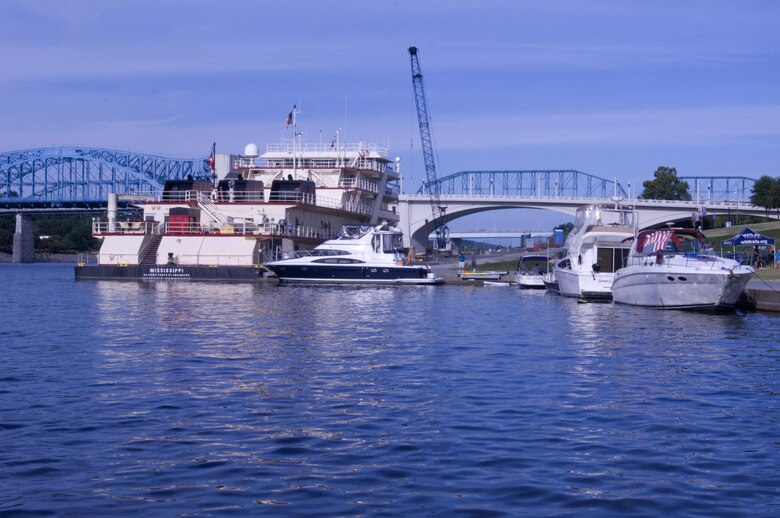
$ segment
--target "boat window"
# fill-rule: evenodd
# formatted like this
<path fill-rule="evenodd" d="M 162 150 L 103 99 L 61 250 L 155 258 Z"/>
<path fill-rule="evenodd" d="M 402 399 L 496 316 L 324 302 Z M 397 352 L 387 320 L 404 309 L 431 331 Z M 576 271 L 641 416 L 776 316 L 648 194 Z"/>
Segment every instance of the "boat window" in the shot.
<path fill-rule="evenodd" d="M 332 249 L 316 249 L 311 252 L 310 256 L 325 256 L 346 255 L 350 253 L 344 250 Z"/>
<path fill-rule="evenodd" d="M 401 234 L 381 234 L 382 244 L 382 251 L 386 253 L 391 253 L 403 249 L 403 239 Z"/>
<path fill-rule="evenodd" d="M 355 259 L 339 257 L 328 257 L 330 258 L 317 259 L 312 261 L 312 263 L 323 264 L 349 264 L 362 263 L 363 261 Z"/>
<path fill-rule="evenodd" d="M 600 272 L 614 272 L 625 266 L 627 258 L 630 250 L 622 248 L 617 248 L 599 247 L 597 250 L 597 262 Z"/>

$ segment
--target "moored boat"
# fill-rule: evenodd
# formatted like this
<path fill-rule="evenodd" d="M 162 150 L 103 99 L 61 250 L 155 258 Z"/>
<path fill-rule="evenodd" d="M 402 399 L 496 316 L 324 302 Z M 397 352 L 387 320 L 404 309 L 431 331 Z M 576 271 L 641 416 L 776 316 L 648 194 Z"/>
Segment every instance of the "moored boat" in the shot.
<path fill-rule="evenodd" d="M 752 267 L 740 264 L 735 260 L 717 256 L 707 242 L 705 237 L 698 229 L 682 228 L 669 228 L 641 231 L 633 242 L 627 265 L 616 273 L 612 287 L 613 299 L 616 303 L 664 309 L 682 309 L 715 310 L 733 308 L 737 303 L 754 271 Z"/>
<path fill-rule="evenodd" d="M 413 249 L 403 247 L 403 235 L 399 229 L 384 223 L 375 226 L 369 225 L 346 225 L 341 228 L 338 237 L 326 241 L 312 250 L 297 254 L 293 257 L 268 263 L 266 266 L 284 283 L 327 284 L 438 284 L 442 282 L 441 278 L 435 276 L 428 265 L 415 264 Z"/>
<path fill-rule="evenodd" d="M 142 212 L 130 220 L 121 220 L 116 209 L 116 197 L 110 196 L 107 219 L 93 221 L 93 235 L 103 241 L 96 258 L 80 260 L 75 270 L 76 279 L 157 279 L 255 281 L 270 273 L 262 265 L 300 250 L 309 250 L 328 239 L 336 237 L 339 228 L 346 224 L 377 225 L 380 221 L 397 222 L 396 206 L 400 190 L 397 183 L 399 176 L 385 147 L 374 144 L 340 142 L 338 136 L 329 144 L 310 144 L 297 139 L 269 145 L 261 156 L 254 144 L 247 145 L 243 155 L 217 155 L 210 165 L 215 164 L 211 177 L 199 177 L 166 181 L 161 193 L 152 193 L 138 205 Z"/>
<path fill-rule="evenodd" d="M 547 256 L 541 255 L 528 254 L 521 257 L 519 261 L 516 276 L 518 286 L 522 289 L 545 289 L 544 276 L 548 272 L 549 259 Z"/>
<path fill-rule="evenodd" d="M 575 224 L 564 245 L 564 255 L 555 262 L 554 272 L 561 295 L 583 299 L 596 299 L 609 300 L 612 296 L 611 288 L 615 273 L 624 265 L 630 246 L 630 239 L 635 235 L 634 218 L 635 214 L 632 209 L 617 206 L 613 207 L 592 205 L 578 208 L 575 218 Z"/>
<path fill-rule="evenodd" d="M 509 273 L 508 271 L 464 271 L 459 274 L 460 279 L 466 281 L 490 281 L 497 282 L 501 280 L 501 278 Z"/>

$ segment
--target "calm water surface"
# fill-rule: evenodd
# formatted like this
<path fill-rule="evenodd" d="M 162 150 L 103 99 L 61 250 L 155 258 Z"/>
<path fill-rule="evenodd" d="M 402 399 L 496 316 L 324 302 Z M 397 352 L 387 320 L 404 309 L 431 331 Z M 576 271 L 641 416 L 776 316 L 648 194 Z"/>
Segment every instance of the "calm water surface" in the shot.
<path fill-rule="evenodd" d="M 288 287 L 192 283 L 74 282 L 72 264 L 0 265 L 0 514 L 173 516 L 178 514 L 507 516 L 592 515 L 778 516 L 780 507 L 780 316 L 764 313 L 702 314 L 648 310 L 608 304 L 589 304 L 514 288 L 480 287 Z"/>

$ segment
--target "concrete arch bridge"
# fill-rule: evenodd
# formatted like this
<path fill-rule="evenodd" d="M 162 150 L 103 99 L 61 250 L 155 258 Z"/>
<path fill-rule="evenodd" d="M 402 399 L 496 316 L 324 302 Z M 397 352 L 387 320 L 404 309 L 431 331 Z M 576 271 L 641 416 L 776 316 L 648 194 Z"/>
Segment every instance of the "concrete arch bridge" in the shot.
<path fill-rule="evenodd" d="M 755 180 L 744 177 L 682 177 L 689 185 L 706 186 L 706 197 L 691 201 L 643 200 L 632 197 L 630 185 L 627 190 L 620 183 L 573 170 L 549 171 L 466 171 L 443 178 L 436 185 L 424 186 L 415 194 L 401 195 L 398 207 L 400 225 L 411 245 L 418 249 L 426 249 L 429 235 L 442 225 L 463 217 L 487 211 L 511 209 L 541 209 L 555 211 L 573 217 L 578 207 L 593 204 L 614 204 L 616 200 L 635 208 L 640 229 L 662 225 L 668 222 L 690 221 L 696 213 L 711 215 L 725 214 L 767 216 L 766 209 L 753 206 L 748 202 Z M 444 217 L 432 218 L 432 198 L 438 206 L 446 208 Z"/>

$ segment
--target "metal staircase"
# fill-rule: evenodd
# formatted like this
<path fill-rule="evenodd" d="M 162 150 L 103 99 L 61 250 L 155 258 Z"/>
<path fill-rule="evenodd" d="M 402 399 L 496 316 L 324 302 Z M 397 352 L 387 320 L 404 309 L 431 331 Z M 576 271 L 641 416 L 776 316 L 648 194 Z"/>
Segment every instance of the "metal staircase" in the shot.
<path fill-rule="evenodd" d="M 159 248 L 161 242 L 162 236 L 161 234 L 153 234 L 149 245 L 139 262 L 140 265 L 157 265 L 157 252 Z"/>
<path fill-rule="evenodd" d="M 225 215 L 220 211 L 207 195 L 199 191 L 197 194 L 197 202 L 199 207 L 210 216 L 212 220 L 216 221 L 222 225 L 233 224 L 233 217 Z"/>

